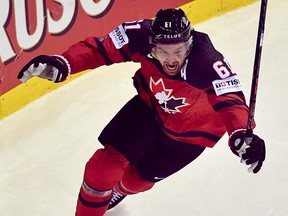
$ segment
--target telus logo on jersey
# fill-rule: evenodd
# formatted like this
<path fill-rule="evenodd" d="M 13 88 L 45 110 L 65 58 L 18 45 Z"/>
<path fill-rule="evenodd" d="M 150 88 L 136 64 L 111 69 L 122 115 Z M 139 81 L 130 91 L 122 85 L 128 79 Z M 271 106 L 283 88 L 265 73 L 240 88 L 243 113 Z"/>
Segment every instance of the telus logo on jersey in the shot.
<path fill-rule="evenodd" d="M 218 80 L 214 80 L 212 83 L 213 85 L 217 96 L 227 93 L 242 91 L 242 89 L 239 78 L 238 79 L 237 75 L 236 75 L 229 77 L 225 79 Z"/>
<path fill-rule="evenodd" d="M 165 86 L 163 79 L 161 78 L 156 81 L 155 82 L 151 76 L 150 78 L 150 88 L 161 107 L 163 108 L 165 112 L 172 114 L 178 113 L 181 112 L 180 109 L 182 107 L 188 106 L 189 104 L 185 102 L 186 100 L 187 99 L 183 97 L 177 98 L 172 95 L 173 89 L 167 89 Z"/>

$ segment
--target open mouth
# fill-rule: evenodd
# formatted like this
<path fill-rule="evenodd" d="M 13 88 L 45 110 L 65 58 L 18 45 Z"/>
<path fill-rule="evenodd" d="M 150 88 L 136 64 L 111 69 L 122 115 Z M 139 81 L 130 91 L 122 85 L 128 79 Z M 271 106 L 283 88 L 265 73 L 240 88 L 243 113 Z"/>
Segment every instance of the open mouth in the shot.
<path fill-rule="evenodd" d="M 177 66 L 178 65 L 174 64 L 172 65 L 167 65 L 167 68 L 172 71 L 176 70 Z"/>
<path fill-rule="evenodd" d="M 171 74 L 172 72 L 172 75 L 178 72 L 179 68 L 179 64 L 176 62 L 172 64 L 165 63 L 164 65 L 164 69 L 167 73 Z"/>

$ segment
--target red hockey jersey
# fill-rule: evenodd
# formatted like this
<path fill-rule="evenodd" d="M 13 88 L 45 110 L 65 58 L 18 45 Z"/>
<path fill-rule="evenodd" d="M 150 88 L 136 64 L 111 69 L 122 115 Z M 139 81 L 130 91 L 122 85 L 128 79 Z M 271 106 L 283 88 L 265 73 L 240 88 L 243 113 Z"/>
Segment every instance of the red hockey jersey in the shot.
<path fill-rule="evenodd" d="M 138 21 L 123 23 L 110 33 L 102 37 L 90 37 L 71 46 L 67 51 L 62 54 L 70 63 L 72 74 L 88 69 L 93 69 L 103 65 L 110 65 L 116 63 L 131 61 L 136 62 L 140 62 L 141 66 L 134 76 L 134 85 L 140 96 L 151 108 L 154 112 L 156 120 L 165 133 L 174 139 L 193 144 L 198 144 L 207 147 L 213 147 L 225 133 L 226 131 L 230 134 L 237 129 L 246 127 L 248 110 L 241 88 L 240 82 L 237 76 L 226 61 L 222 54 L 215 49 L 207 35 L 198 31 L 194 31 L 192 50 L 187 57 L 179 75 L 172 77 L 166 75 L 157 59 L 150 54 L 150 48 L 149 40 L 151 20 L 142 20 Z"/>

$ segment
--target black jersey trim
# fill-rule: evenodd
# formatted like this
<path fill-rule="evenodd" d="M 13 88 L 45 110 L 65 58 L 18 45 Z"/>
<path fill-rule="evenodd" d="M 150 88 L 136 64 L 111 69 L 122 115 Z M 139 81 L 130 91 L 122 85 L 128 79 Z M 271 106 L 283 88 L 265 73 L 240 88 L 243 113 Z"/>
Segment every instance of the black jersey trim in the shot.
<path fill-rule="evenodd" d="M 135 81 L 137 76 L 139 80 L 142 84 L 143 89 L 148 92 L 149 90 L 150 92 L 150 90 L 145 78 L 141 72 L 141 68 L 140 70 L 139 68 L 135 74 L 135 78 L 134 79 Z M 139 82 L 137 81 L 135 84 L 137 85 L 135 86 L 137 90 L 140 90 L 139 86 Z"/>
<path fill-rule="evenodd" d="M 99 51 L 101 53 L 105 60 L 106 64 L 106 65 L 110 65 L 114 63 L 113 62 L 109 57 L 105 49 L 105 48 L 101 42 L 96 38 L 95 37 L 95 41 Z"/>
<path fill-rule="evenodd" d="M 206 92 L 207 95 L 214 94 L 215 94 L 215 90 L 211 88 L 209 88 Z"/>
<path fill-rule="evenodd" d="M 223 108 L 231 107 L 233 106 L 237 106 L 246 105 L 243 101 L 237 100 L 225 100 L 227 101 L 223 101 L 218 103 L 213 106 L 213 109 L 217 112 L 221 110 Z"/>
<path fill-rule="evenodd" d="M 123 48 L 117 50 L 120 52 L 120 53 L 123 59 L 127 62 L 127 61 L 131 61 L 131 59 L 128 54 L 127 54 Z"/>

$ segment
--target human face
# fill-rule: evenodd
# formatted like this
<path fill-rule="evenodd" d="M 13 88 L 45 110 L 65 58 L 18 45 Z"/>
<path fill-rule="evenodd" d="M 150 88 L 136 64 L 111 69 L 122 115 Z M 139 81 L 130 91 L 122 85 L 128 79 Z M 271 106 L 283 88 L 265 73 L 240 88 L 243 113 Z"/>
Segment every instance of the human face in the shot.
<path fill-rule="evenodd" d="M 188 48 L 187 43 L 182 42 L 184 43 L 170 44 L 155 44 L 155 45 L 152 49 L 152 55 L 159 61 L 163 68 L 166 74 L 170 76 L 174 76 L 178 74 L 188 53 Z"/>

